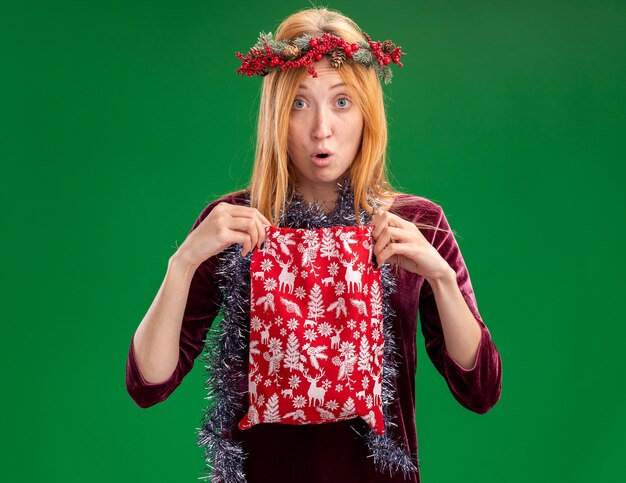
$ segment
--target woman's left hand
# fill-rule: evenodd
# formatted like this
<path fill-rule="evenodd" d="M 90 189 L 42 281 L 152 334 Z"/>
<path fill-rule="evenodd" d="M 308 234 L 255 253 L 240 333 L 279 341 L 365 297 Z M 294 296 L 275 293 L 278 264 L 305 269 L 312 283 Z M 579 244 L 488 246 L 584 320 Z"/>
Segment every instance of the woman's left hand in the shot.
<path fill-rule="evenodd" d="M 428 241 L 414 224 L 396 215 L 385 210 L 378 210 L 373 216 L 371 222 L 374 227 L 372 234 L 375 241 L 373 252 L 379 267 L 384 263 L 388 262 L 399 266 L 407 271 L 421 275 L 427 280 L 433 280 L 441 276 L 452 268 L 439 253 Z"/>

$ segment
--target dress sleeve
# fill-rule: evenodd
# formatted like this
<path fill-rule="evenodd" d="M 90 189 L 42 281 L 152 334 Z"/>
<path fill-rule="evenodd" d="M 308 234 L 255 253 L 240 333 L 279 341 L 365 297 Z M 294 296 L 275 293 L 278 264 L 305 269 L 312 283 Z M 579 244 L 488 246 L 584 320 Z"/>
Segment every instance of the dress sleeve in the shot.
<path fill-rule="evenodd" d="M 165 400 L 181 383 L 184 377 L 189 373 L 193 366 L 196 358 L 203 350 L 206 336 L 221 306 L 221 297 L 215 275 L 216 266 L 218 261 L 216 255 L 206 260 L 198 268 L 194 274 L 191 283 L 182 322 L 179 344 L 179 358 L 177 366 L 169 378 L 161 383 L 150 383 L 145 380 L 138 367 L 134 351 L 134 333 L 131 339 L 126 366 L 126 385 L 128 393 L 138 406 L 142 408 L 147 408 Z M 194 223 L 189 233 L 191 233 L 221 200 L 216 200 L 207 206 Z"/>
<path fill-rule="evenodd" d="M 481 336 L 475 363 L 472 368 L 467 369 L 458 364 L 446 350 L 442 327 L 433 292 L 429 283 L 425 280 L 420 292 L 419 305 L 420 320 L 427 353 L 436 368 L 443 376 L 452 394 L 459 403 L 468 409 L 480 414 L 488 412 L 499 400 L 501 391 L 502 371 L 500 355 L 479 312 L 469 273 L 454 235 L 450 232 L 427 230 L 425 236 L 455 271 L 458 285 L 462 294 L 481 329 Z M 436 214 L 434 225 L 448 231 L 450 227 L 442 208 L 434 203 Z"/>

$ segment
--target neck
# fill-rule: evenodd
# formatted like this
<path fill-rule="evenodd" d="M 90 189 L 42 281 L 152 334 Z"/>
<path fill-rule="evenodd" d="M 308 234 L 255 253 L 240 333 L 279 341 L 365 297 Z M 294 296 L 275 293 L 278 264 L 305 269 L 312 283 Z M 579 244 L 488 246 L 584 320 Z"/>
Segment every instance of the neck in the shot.
<path fill-rule="evenodd" d="M 315 192 L 304 190 L 296 186 L 295 191 L 296 196 L 300 197 L 306 203 L 315 205 L 327 215 L 335 210 L 338 197 L 337 189 L 331 192 L 327 191 L 322 194 L 319 191 Z"/>
<path fill-rule="evenodd" d="M 312 203 L 318 206 L 324 213 L 328 214 L 334 211 L 340 194 L 340 187 L 339 183 L 345 183 L 347 176 L 343 176 L 336 181 L 323 185 L 314 186 L 309 184 L 303 184 L 299 183 L 294 188 L 295 194 L 307 203 Z"/>
<path fill-rule="evenodd" d="M 278 222 L 278 226 L 298 228 L 306 228 L 310 229 L 340 225 L 356 225 L 356 220 L 354 212 L 354 198 L 351 191 L 350 178 L 337 182 L 335 196 L 335 201 L 327 200 L 324 206 L 318 197 L 312 202 L 305 199 L 303 194 L 294 186 L 293 198 L 282 212 Z"/>

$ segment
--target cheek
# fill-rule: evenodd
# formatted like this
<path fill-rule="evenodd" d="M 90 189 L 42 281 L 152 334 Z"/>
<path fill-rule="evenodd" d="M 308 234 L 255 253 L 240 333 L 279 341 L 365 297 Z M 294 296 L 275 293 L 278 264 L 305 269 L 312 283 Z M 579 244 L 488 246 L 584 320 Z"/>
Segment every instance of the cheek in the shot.
<path fill-rule="evenodd" d="M 297 137 L 296 131 L 293 125 L 290 123 L 288 127 L 288 133 L 287 142 L 289 149 L 293 149 L 294 145 L 294 141 Z"/>
<path fill-rule="evenodd" d="M 356 116 L 352 119 L 351 119 L 349 124 L 350 128 L 350 137 L 354 140 L 359 141 L 362 135 L 363 127 L 364 124 L 362 116 Z"/>
<path fill-rule="evenodd" d="M 294 121 L 290 121 L 288 125 L 288 135 L 289 139 L 293 140 L 298 139 L 299 136 L 302 129 L 301 125 L 302 124 Z"/>

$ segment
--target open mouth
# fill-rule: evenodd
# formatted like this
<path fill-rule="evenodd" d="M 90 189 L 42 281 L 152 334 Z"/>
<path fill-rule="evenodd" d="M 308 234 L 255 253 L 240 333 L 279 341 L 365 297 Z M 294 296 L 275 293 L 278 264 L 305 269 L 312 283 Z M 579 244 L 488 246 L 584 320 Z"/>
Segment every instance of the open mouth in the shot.
<path fill-rule="evenodd" d="M 317 154 L 316 157 L 320 159 L 323 159 L 328 157 L 330 155 L 326 154 Z"/>

